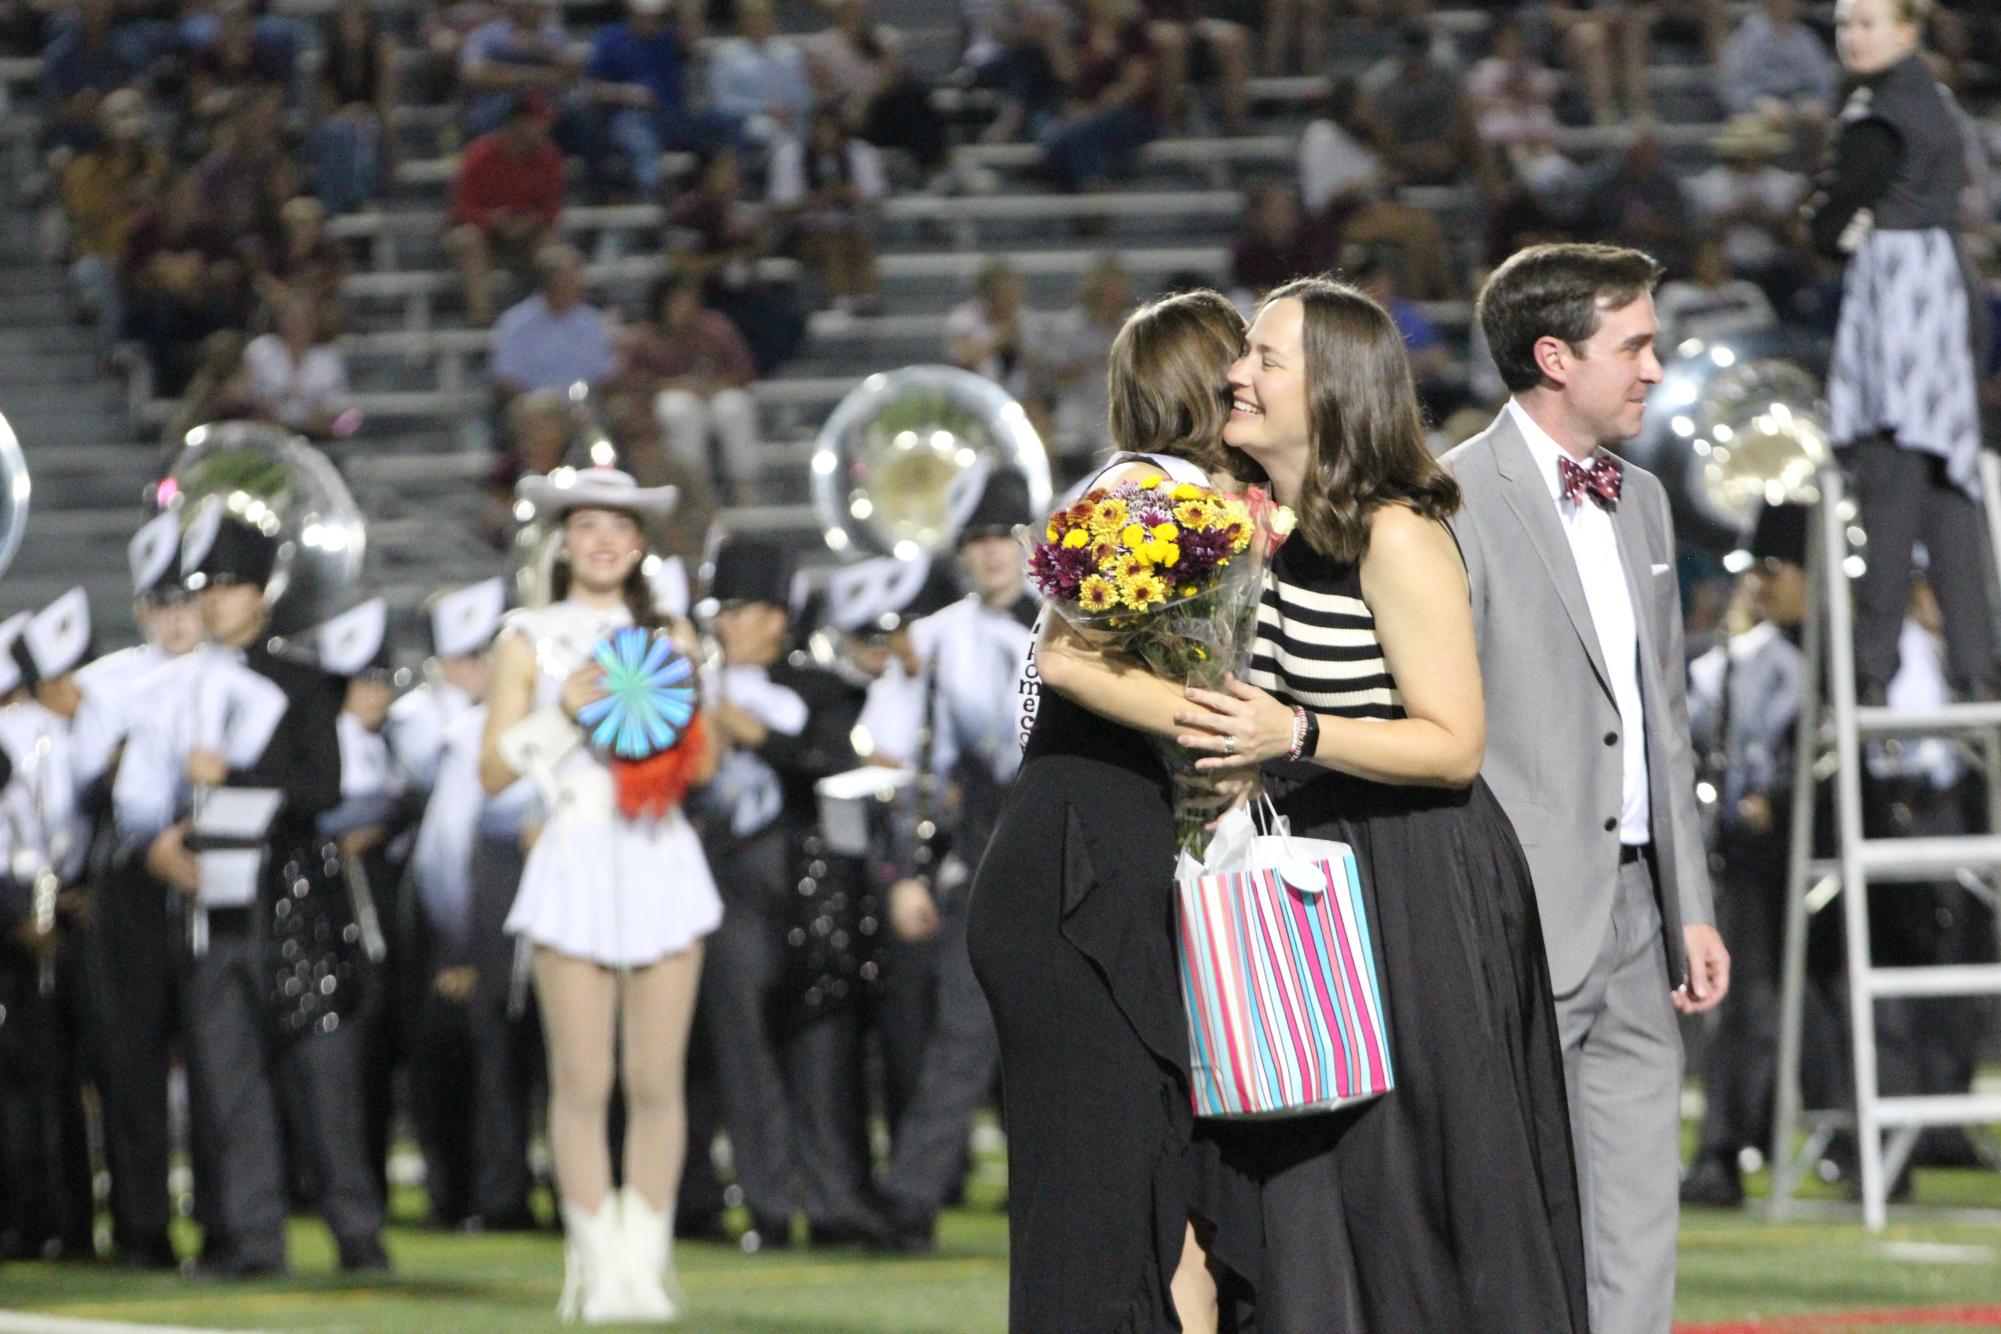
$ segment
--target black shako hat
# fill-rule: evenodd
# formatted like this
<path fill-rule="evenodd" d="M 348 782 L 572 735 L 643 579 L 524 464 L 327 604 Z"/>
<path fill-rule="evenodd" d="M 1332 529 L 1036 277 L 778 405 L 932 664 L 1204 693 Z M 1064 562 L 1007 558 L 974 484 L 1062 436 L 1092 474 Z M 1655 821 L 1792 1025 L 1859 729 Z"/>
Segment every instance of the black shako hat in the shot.
<path fill-rule="evenodd" d="M 256 526 L 227 513 L 218 499 L 205 501 L 183 535 L 181 546 L 182 572 L 191 589 L 214 584 L 250 584 L 261 588 L 268 584 L 276 568 L 279 543 Z"/>
<path fill-rule="evenodd" d="M 1774 559 L 1803 567 L 1806 561 L 1810 508 L 1794 502 L 1764 506 L 1759 513 L 1750 538 L 1748 549 L 1754 560 Z"/>
<path fill-rule="evenodd" d="M 792 604 L 795 564 L 790 549 L 772 539 L 755 536 L 737 536 L 726 539 L 716 552 L 708 596 L 720 605 L 748 602 L 763 602 L 789 609 Z"/>
<path fill-rule="evenodd" d="M 1015 527 L 1032 522 L 1029 487 L 1026 478 L 1016 471 L 1009 469 L 992 472 L 979 498 L 956 537 L 959 544 L 983 537 L 1011 536 Z"/>

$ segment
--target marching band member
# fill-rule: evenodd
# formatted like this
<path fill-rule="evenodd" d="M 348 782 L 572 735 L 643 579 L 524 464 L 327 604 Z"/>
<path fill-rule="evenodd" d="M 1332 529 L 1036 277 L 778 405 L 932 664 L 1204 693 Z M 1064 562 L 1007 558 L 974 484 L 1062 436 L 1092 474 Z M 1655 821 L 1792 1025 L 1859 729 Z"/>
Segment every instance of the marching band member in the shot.
<path fill-rule="evenodd" d="M 499 627 L 506 600 L 505 582 L 497 577 L 463 588 L 441 592 L 426 600 L 423 619 L 431 652 L 425 663 L 425 680 L 398 698 L 390 709 L 386 735 L 398 763 L 418 790 L 428 793 L 434 785 L 446 734 L 455 720 L 485 700 L 490 682 L 490 663 L 486 653 Z"/>
<path fill-rule="evenodd" d="M 512 613 L 495 650 L 492 693 L 480 769 L 486 792 L 498 796 L 525 775 L 541 790 L 546 816 L 533 840 L 506 929 L 532 942 L 534 983 L 548 1049 L 550 1092 L 549 1125 L 568 1246 L 561 1314 L 566 1320 L 671 1319 L 679 1313 L 670 1265 L 671 1216 L 686 1149 L 684 1066 L 706 939 L 722 914 L 703 849 L 674 792 L 640 816 L 621 812 L 609 762 L 585 742 L 577 714 L 603 695 L 593 650 L 611 631 L 635 625 L 658 630 L 644 569 L 646 521 L 672 511 L 674 488 L 640 488 L 630 475 L 607 467 L 524 477 L 517 492 L 563 526 L 547 607 Z M 627 1117 L 621 1190 L 613 1190 L 607 1129 L 614 1074 L 621 1076 Z M 706 779 L 709 759 L 700 724 L 693 724 L 675 787 Z"/>
<path fill-rule="evenodd" d="M 71 731 L 81 700 L 75 672 L 89 657 L 90 617 L 87 596 L 75 588 L 25 621 L 10 646 L 8 694 L 18 687 L 26 696 L 0 710 L 0 746 L 11 762 L 12 778 L 0 796 L 0 836 L 5 839 L 4 888 L 0 888 L 0 1004 L 11 1009 L 12 1064 L 20 1076 L 0 1085 L 1 1200 L 0 1248 L 14 1258 L 89 1258 L 93 1253 L 91 1170 L 82 1091 L 98 1035 L 92 1031 L 88 890 L 82 883 L 90 839 L 88 819 L 78 800 Z"/>
<path fill-rule="evenodd" d="M 320 670 L 272 653 L 265 636 L 278 543 L 211 500 L 200 507 L 182 542 L 182 570 L 199 597 L 208 644 L 155 677 L 154 704 L 133 724 L 113 792 L 121 839 L 141 848 L 151 873 L 185 896 L 190 918 L 189 1061 L 196 1130 L 219 1165 L 215 1215 L 228 1246 L 208 1267 L 219 1276 L 242 1277 L 284 1272 L 285 1193 L 279 1088 L 294 1085 L 311 1114 L 303 1148 L 321 1183 L 320 1209 L 336 1239 L 343 1270 L 382 1270 L 388 1262 L 380 1240 L 384 1206 L 369 1165 L 359 1098 L 361 1035 L 355 1022 L 364 965 L 343 885 L 339 846 L 319 833 L 317 820 L 339 802 L 340 759 L 335 695 Z"/>

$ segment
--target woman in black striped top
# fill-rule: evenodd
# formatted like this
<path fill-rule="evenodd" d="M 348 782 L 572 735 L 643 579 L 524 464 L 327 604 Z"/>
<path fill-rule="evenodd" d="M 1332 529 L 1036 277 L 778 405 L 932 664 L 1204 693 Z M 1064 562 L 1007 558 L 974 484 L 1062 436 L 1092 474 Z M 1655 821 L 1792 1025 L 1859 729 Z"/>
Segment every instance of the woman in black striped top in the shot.
<path fill-rule="evenodd" d="M 1182 743 L 1213 754 L 1200 767 L 1219 771 L 1264 762 L 1267 785 L 1296 834 L 1349 842 L 1359 860 L 1386 1005 L 1396 1086 L 1388 1095 L 1344 1112 L 1265 1123 L 1212 1123 L 1200 1140 L 1200 1212 L 1216 1224 L 1210 1247 L 1231 1319 L 1267 1331 L 1583 1331 L 1587 1323 L 1582 1236 L 1556 1021 L 1529 871 L 1506 815 L 1478 776 L 1486 730 L 1465 571 L 1445 524 L 1460 498 L 1426 448 L 1405 353 L 1388 314 L 1354 287 L 1311 278 L 1275 290 L 1252 325 L 1248 352 L 1230 371 L 1234 405 L 1224 440 L 1259 463 L 1300 521 L 1269 575 L 1250 675 L 1224 693 L 1189 690 Z"/>

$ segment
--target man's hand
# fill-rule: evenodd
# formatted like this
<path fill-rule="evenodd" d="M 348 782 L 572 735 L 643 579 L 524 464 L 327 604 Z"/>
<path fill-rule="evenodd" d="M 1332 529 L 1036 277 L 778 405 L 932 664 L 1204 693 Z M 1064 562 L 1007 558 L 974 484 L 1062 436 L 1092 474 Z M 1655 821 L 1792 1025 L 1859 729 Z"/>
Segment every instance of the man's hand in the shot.
<path fill-rule="evenodd" d="M 360 859 L 383 844 L 387 836 L 387 828 L 377 825 L 371 825 L 352 830 L 340 837 L 342 855 L 350 859 Z"/>
<path fill-rule="evenodd" d="M 146 853 L 146 867 L 155 877 L 192 899 L 199 894 L 201 883 L 199 859 L 185 847 L 186 825 L 181 823 L 169 827 L 154 838 Z"/>
<path fill-rule="evenodd" d="M 1671 994 L 1674 1006 L 1682 1014 L 1695 1015 L 1712 1009 L 1723 1000 L 1729 989 L 1730 971 L 1730 956 L 1716 928 L 1706 924 L 1690 924 L 1683 927 L 1685 949 L 1690 979 Z"/>
<path fill-rule="evenodd" d="M 228 779 L 228 765 L 221 755 L 212 750 L 197 748 L 190 751 L 186 763 L 186 775 L 189 782 L 195 785 L 208 787 L 219 786 Z"/>
<path fill-rule="evenodd" d="M 935 937 L 939 931 L 940 920 L 935 901 L 927 885 L 919 879 L 907 878 L 896 881 L 890 888 L 889 915 L 893 931 L 900 940 L 912 943 L 921 943 Z"/>
<path fill-rule="evenodd" d="M 463 1004 L 472 998 L 478 983 L 478 970 L 470 965 L 441 969 L 434 978 L 433 987 L 437 995 L 445 1001 L 457 1004 Z"/>
<path fill-rule="evenodd" d="M 768 735 L 768 730 L 755 715 L 725 699 L 716 702 L 711 709 L 711 714 L 726 741 L 730 744 L 752 749 L 762 746 Z"/>

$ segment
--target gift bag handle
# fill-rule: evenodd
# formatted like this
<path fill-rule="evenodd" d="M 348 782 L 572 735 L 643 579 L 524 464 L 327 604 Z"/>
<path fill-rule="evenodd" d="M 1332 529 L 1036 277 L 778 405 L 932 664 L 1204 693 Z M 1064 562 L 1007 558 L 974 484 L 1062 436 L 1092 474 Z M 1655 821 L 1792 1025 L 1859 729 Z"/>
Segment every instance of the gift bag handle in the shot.
<path fill-rule="evenodd" d="M 1314 861 L 1298 848 L 1291 836 L 1289 820 L 1278 812 L 1268 793 L 1261 789 L 1251 805 L 1253 827 L 1263 837 L 1277 838 L 1281 842 L 1286 862 Z M 1310 876 L 1297 886 L 1280 871 L 1280 875 L 1287 885 L 1309 895 L 1319 893 L 1324 886 Z"/>

